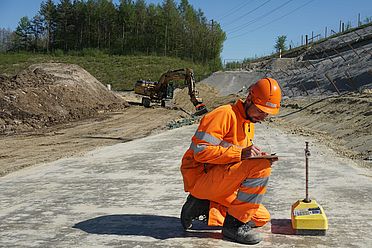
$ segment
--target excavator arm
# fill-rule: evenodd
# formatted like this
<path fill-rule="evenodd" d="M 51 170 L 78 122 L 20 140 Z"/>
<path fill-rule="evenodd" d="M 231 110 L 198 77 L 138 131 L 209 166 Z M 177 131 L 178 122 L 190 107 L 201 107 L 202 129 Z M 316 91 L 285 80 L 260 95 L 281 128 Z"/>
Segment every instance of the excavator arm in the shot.
<path fill-rule="evenodd" d="M 186 76 L 185 81 L 188 87 L 188 95 L 190 96 L 190 100 L 193 104 L 194 105 L 196 110 L 195 115 L 202 115 L 208 112 L 208 111 L 204 103 L 203 102 L 202 98 L 200 98 L 197 89 L 196 91 L 194 74 L 192 70 L 193 69 L 186 68 Z"/>

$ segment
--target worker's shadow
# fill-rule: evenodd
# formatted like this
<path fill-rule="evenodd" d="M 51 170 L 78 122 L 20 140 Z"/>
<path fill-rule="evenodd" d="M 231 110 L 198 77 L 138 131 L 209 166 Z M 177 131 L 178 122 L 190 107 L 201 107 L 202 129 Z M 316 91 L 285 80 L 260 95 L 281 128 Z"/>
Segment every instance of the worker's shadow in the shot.
<path fill-rule="evenodd" d="M 83 221 L 76 224 L 72 227 L 79 229 L 88 233 L 97 234 L 126 235 L 147 236 L 159 239 L 164 239 L 180 237 L 190 237 L 209 238 L 222 239 L 222 235 L 220 231 L 215 231 L 222 229 L 210 227 L 203 223 L 193 222 L 193 230 L 185 232 L 179 218 L 167 216 L 146 215 L 124 214 L 120 215 L 106 215 Z"/>
<path fill-rule="evenodd" d="M 271 232 L 274 234 L 293 235 L 295 234 L 295 230 L 292 228 L 291 219 L 272 219 L 271 222 Z"/>

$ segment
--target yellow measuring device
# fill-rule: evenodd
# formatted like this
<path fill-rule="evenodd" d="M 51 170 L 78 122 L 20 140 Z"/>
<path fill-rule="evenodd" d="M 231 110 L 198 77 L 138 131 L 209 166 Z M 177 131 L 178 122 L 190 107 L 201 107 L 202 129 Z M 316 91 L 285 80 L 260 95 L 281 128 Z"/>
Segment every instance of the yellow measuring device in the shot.
<path fill-rule="evenodd" d="M 308 144 L 310 142 L 305 142 L 306 146 L 305 150 L 306 186 L 306 196 L 304 200 L 299 200 L 292 205 L 291 213 L 292 227 L 297 235 L 325 235 L 326 231 L 328 228 L 328 220 L 324 212 L 324 209 L 313 199 L 309 199 L 308 189 L 309 167 L 308 163 L 308 159 L 310 155 Z"/>

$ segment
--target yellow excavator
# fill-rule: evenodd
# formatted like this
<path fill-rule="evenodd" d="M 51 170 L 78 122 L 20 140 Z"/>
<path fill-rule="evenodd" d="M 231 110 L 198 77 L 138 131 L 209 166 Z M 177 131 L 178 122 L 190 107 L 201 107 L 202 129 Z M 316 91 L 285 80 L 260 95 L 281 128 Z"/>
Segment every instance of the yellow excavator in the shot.
<path fill-rule="evenodd" d="M 202 115 L 208 112 L 206 107 L 202 99 L 198 97 L 198 92 L 195 87 L 195 82 L 193 70 L 189 68 L 183 68 L 185 69 L 170 70 L 162 74 L 158 82 L 154 82 L 142 80 L 137 81 L 134 88 L 135 93 L 143 96 L 142 99 L 142 105 L 145 107 L 150 107 L 151 102 L 161 103 L 161 107 L 165 107 L 165 101 L 169 99 L 173 98 L 173 89 L 172 84 L 169 83 L 173 80 L 184 80 L 185 85 L 187 85 L 188 89 L 188 93 L 191 101 L 195 107 L 196 111 L 193 115 Z"/>

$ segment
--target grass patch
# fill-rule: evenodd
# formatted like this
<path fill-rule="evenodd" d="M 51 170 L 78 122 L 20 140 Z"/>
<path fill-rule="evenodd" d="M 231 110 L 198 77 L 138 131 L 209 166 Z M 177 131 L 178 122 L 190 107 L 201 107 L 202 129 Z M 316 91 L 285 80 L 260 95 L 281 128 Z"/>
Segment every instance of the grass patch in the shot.
<path fill-rule="evenodd" d="M 0 53 L 0 74 L 4 74 L 12 76 L 25 69 L 32 64 L 38 63 L 53 62 L 76 64 L 80 66 L 86 70 L 99 80 L 103 85 L 111 84 L 113 89 L 118 90 L 132 90 L 135 82 L 140 79 L 156 81 L 159 79 L 160 75 L 168 70 L 188 67 L 193 69 L 195 74 L 196 80 L 199 81 L 208 76 L 212 73 L 209 69 L 207 65 L 202 65 L 176 58 L 152 56 L 110 56 L 106 54 L 99 54 L 86 52 L 82 55 L 63 55 L 59 54 L 55 56 L 47 54 L 21 53 Z"/>

